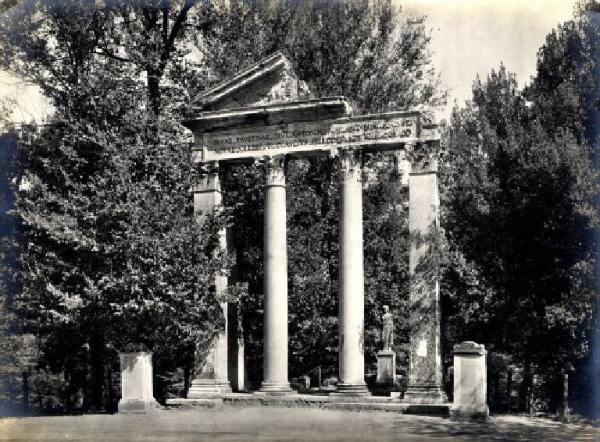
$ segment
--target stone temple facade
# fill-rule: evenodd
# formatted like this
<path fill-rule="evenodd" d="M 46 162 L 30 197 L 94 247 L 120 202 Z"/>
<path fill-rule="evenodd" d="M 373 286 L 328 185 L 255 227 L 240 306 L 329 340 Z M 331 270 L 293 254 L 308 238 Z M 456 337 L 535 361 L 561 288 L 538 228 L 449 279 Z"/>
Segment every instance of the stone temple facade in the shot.
<path fill-rule="evenodd" d="M 363 228 L 362 223 L 363 152 L 383 151 L 394 157 L 405 174 L 403 181 L 409 188 L 409 226 L 411 245 L 409 260 L 411 320 L 409 383 L 404 400 L 414 403 L 441 403 L 446 401 L 442 388 L 442 371 L 440 341 L 439 285 L 433 243 L 438 227 L 439 203 L 436 153 L 439 146 L 437 127 L 426 121 L 420 112 L 410 111 L 354 116 L 350 104 L 342 97 L 319 98 L 312 96 L 305 82 L 297 77 L 289 61 L 281 53 L 275 53 L 202 94 L 191 103 L 192 116 L 183 124 L 192 131 L 194 138 L 192 160 L 205 170 L 204 177 L 193 189 L 195 207 L 200 223 L 205 213 L 221 203 L 222 193 L 219 178 L 219 164 L 226 162 L 259 164 L 265 173 L 264 243 L 264 373 L 259 395 L 292 395 L 288 377 L 288 336 L 286 222 L 286 163 L 289 158 L 310 155 L 324 155 L 336 158 L 340 170 L 339 343 L 339 381 L 336 396 L 369 396 L 365 382 L 363 340 L 364 314 Z M 243 343 L 230 323 L 216 340 L 203 368 L 193 381 L 188 398 L 199 398 L 244 389 Z M 224 231 L 221 237 L 221 248 L 233 251 L 228 232 Z M 216 290 L 225 290 L 229 281 L 220 275 L 216 282 Z M 223 304 L 225 317 L 233 318 L 232 307 Z"/>

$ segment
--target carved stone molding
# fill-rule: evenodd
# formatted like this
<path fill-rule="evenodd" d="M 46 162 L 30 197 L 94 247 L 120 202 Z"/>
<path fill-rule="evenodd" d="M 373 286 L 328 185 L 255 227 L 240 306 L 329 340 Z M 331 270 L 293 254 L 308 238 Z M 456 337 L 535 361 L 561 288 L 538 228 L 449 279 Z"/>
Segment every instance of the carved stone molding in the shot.
<path fill-rule="evenodd" d="M 397 174 L 400 178 L 401 183 L 403 187 L 407 187 L 409 183 L 409 177 L 411 170 L 411 164 L 405 149 L 393 151 L 393 159 L 395 168 Z"/>
<path fill-rule="evenodd" d="M 219 162 L 217 161 L 212 161 L 200 164 L 198 168 L 202 175 L 206 175 L 213 176 L 218 174 L 219 172 Z"/>
<path fill-rule="evenodd" d="M 474 354 L 483 355 L 487 354 L 484 345 L 476 343 L 472 341 L 465 341 L 454 345 L 453 350 L 453 354 Z"/>
<path fill-rule="evenodd" d="M 286 158 L 283 154 L 279 156 L 268 156 L 263 158 L 262 164 L 264 169 L 265 177 L 265 186 L 285 186 Z"/>
<path fill-rule="evenodd" d="M 192 192 L 221 191 L 220 185 L 219 174 L 219 163 L 215 161 L 214 162 L 200 163 L 197 167 L 199 178 L 197 184 L 193 187 Z"/>
<path fill-rule="evenodd" d="M 361 149 L 340 149 L 338 157 L 340 168 L 340 180 L 343 181 L 353 180 L 362 181 L 362 168 L 363 162 Z"/>

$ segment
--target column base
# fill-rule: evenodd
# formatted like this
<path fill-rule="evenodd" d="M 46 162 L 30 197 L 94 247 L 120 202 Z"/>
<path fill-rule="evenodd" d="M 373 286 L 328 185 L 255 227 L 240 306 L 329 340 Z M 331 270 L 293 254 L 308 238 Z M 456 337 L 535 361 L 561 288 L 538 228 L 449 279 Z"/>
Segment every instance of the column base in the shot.
<path fill-rule="evenodd" d="M 254 392 L 255 395 L 281 396 L 285 396 L 294 395 L 298 393 L 290 387 L 289 382 L 281 383 L 274 383 L 262 382 L 261 386 L 259 391 Z"/>
<path fill-rule="evenodd" d="M 118 413 L 131 414 L 144 414 L 154 412 L 158 410 L 160 406 L 158 402 L 154 399 L 146 399 L 128 398 L 120 399 L 118 403 Z"/>
<path fill-rule="evenodd" d="M 188 392 L 187 397 L 189 399 L 198 399 L 226 393 L 231 393 L 232 391 L 228 380 L 218 379 L 194 379 Z"/>
<path fill-rule="evenodd" d="M 453 406 L 450 410 L 450 419 L 456 421 L 487 421 L 489 417 L 489 409 L 487 405 L 477 407 L 461 406 Z"/>
<path fill-rule="evenodd" d="M 403 402 L 413 404 L 442 404 L 448 401 L 447 397 L 440 385 L 432 384 L 412 384 L 414 385 L 409 385 L 404 395 Z"/>
<path fill-rule="evenodd" d="M 366 384 L 362 383 L 363 384 L 337 384 L 337 391 L 329 393 L 329 396 L 336 397 L 364 397 L 372 395 L 367 388 Z"/>

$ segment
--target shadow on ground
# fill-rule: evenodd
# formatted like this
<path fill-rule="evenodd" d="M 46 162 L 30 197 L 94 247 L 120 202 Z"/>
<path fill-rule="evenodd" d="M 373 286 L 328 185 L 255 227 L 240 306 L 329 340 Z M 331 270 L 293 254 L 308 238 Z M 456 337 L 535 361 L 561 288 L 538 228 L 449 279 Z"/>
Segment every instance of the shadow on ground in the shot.
<path fill-rule="evenodd" d="M 488 423 L 456 422 L 445 419 L 428 420 L 418 419 L 412 420 L 404 418 L 395 420 L 391 427 L 396 431 L 403 433 L 417 433 L 429 440 L 474 440 L 484 442 L 517 441 L 542 441 L 546 442 L 579 441 L 600 441 L 600 431 L 589 426 L 575 425 L 569 425 L 542 419 L 534 419 L 516 416 L 491 417 Z"/>

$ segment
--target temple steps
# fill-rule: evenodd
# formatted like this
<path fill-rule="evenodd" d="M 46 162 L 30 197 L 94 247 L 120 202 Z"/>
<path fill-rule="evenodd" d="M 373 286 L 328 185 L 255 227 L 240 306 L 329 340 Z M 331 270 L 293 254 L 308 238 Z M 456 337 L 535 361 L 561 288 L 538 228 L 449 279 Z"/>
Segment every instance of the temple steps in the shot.
<path fill-rule="evenodd" d="M 248 393 L 228 393 L 226 394 L 217 394 L 203 398 L 190 399 L 180 398 L 167 399 L 166 404 L 168 408 L 210 408 L 264 406 L 299 407 L 307 407 L 354 411 L 386 411 L 407 414 L 448 416 L 451 404 L 416 404 L 404 403 L 400 399 L 380 396 L 360 397 L 335 397 L 323 395 L 304 395 L 300 394 L 285 396 L 261 396 Z"/>

